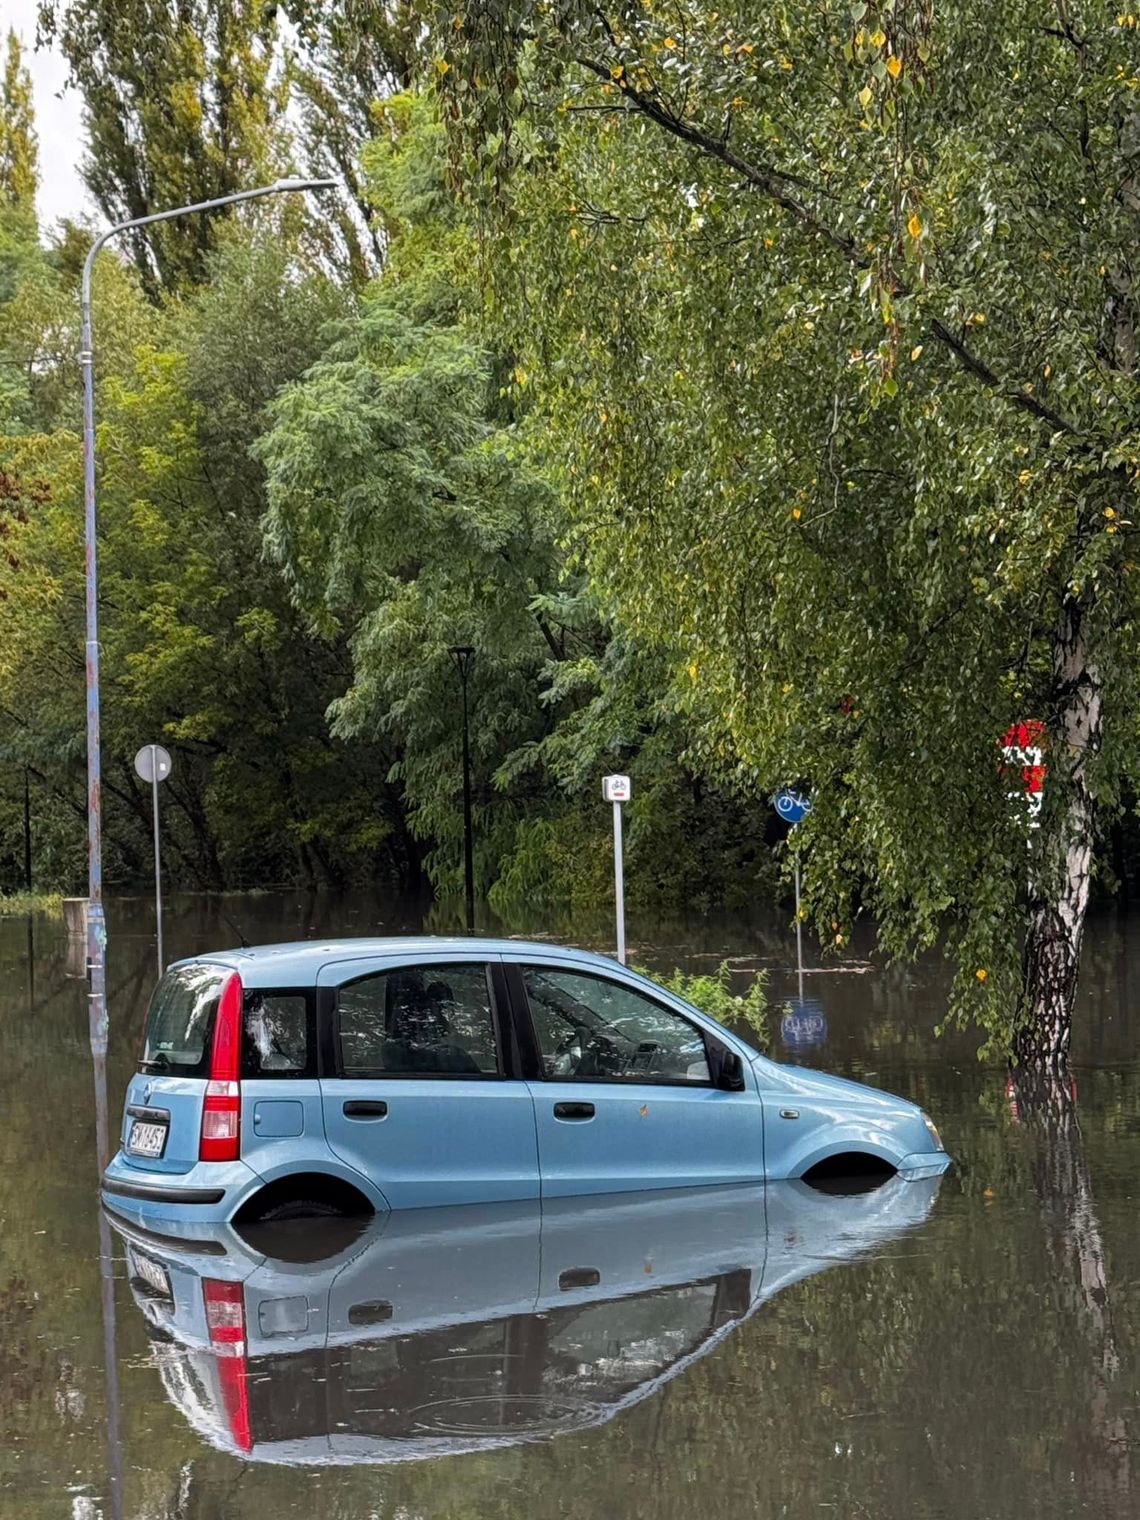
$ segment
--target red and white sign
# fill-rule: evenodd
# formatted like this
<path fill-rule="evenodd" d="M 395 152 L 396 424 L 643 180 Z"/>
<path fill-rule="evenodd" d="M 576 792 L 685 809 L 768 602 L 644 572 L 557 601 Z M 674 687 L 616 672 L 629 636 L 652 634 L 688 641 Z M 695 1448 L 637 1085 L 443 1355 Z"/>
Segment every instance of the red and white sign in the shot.
<path fill-rule="evenodd" d="M 1047 727 L 1043 721 L 1030 719 L 1011 724 L 1000 740 L 1004 763 L 1000 769 L 1003 775 L 1016 768 L 1020 770 L 1022 787 L 1007 794 L 1013 799 L 1022 799 L 1026 802 L 1031 828 L 1037 828 L 1043 804 L 1044 785 L 1047 771 L 1044 755 L 1048 737 Z"/>

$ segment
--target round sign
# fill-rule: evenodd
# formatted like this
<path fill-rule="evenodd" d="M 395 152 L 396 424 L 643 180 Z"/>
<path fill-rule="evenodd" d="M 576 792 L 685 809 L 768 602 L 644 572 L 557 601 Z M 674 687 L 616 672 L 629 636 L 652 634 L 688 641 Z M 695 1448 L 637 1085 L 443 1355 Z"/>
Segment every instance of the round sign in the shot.
<path fill-rule="evenodd" d="M 781 1037 L 784 1043 L 792 1048 L 813 1046 L 824 1042 L 828 1035 L 828 1023 L 821 1004 L 815 1000 L 805 999 L 793 1005 L 789 1005 L 781 1020 Z"/>
<path fill-rule="evenodd" d="M 808 794 L 795 791 L 789 788 L 784 788 L 774 797 L 774 805 L 780 818 L 792 825 L 799 823 L 812 809 L 813 804 Z"/>
<path fill-rule="evenodd" d="M 156 780 L 160 782 L 166 779 L 172 768 L 171 756 L 165 748 L 156 744 L 143 745 L 134 758 L 134 768 L 139 777 L 149 784 Z"/>

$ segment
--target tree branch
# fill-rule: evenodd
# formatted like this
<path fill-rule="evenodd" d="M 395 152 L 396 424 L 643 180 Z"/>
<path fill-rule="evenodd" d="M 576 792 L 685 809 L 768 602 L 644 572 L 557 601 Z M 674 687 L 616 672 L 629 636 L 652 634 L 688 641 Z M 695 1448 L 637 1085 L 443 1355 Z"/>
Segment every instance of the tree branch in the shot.
<path fill-rule="evenodd" d="M 989 387 L 1000 393 L 1008 403 L 1050 423 L 1056 429 L 1075 436 L 1077 429 L 1062 416 L 1029 393 L 1008 386 L 966 346 L 965 342 L 958 336 L 938 317 L 931 321 L 931 330 L 935 337 L 953 351 L 965 368 Z"/>
<path fill-rule="evenodd" d="M 804 186 L 805 182 L 772 166 L 751 163 L 730 149 L 726 142 L 707 133 L 677 116 L 660 102 L 636 89 L 626 77 L 624 69 L 615 77 L 610 67 L 590 57 L 579 55 L 575 61 L 607 83 L 616 84 L 622 95 L 640 112 L 672 135 L 722 162 L 767 195 L 853 262 L 858 258 L 856 246 L 851 236 L 837 233 L 804 203 L 783 186 L 795 184 Z"/>

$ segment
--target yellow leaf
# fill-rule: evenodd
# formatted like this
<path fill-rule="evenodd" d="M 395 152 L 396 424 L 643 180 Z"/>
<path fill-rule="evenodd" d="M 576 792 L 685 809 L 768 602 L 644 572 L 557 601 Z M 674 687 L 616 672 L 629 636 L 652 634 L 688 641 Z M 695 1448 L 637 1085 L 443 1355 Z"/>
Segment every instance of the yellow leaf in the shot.
<path fill-rule="evenodd" d="M 913 361 L 917 361 L 923 351 L 923 344 L 918 344 L 910 351 L 910 359 Z"/>
<path fill-rule="evenodd" d="M 886 61 L 886 68 L 891 77 L 897 79 L 902 69 L 902 64 L 901 59 L 893 55 Z"/>
<path fill-rule="evenodd" d="M 869 85 L 865 85 L 858 93 L 858 99 L 861 105 L 865 108 L 869 103 L 872 97 L 872 92 Z"/>
<path fill-rule="evenodd" d="M 871 45 L 880 49 L 886 40 L 886 35 L 882 30 L 877 28 L 872 34 L 870 38 Z"/>
<path fill-rule="evenodd" d="M 792 518 L 797 521 L 800 520 L 802 514 L 800 507 L 797 506 L 792 509 L 791 514 Z"/>
<path fill-rule="evenodd" d="M 910 235 L 914 239 L 918 239 L 922 233 L 923 229 L 920 219 L 916 213 L 912 213 L 907 223 L 907 229 Z"/>
<path fill-rule="evenodd" d="M 1111 507 L 1104 508 L 1104 516 L 1109 519 L 1113 519 L 1116 515 L 1115 510 Z"/>
<path fill-rule="evenodd" d="M 987 970 L 984 968 L 978 968 L 975 974 L 979 982 L 984 982 L 987 977 Z"/>
<path fill-rule="evenodd" d="M 697 678 L 698 666 L 696 662 L 694 662 L 689 664 L 688 671 L 690 677 L 694 682 Z"/>
<path fill-rule="evenodd" d="M 440 76 L 446 75 L 450 68 L 450 64 L 443 57 L 437 58 L 435 66 Z"/>
<path fill-rule="evenodd" d="M 1032 477 L 1032 472 L 1028 469 L 1023 469 L 1018 476 L 1019 484 L 1027 484 Z"/>
<path fill-rule="evenodd" d="M 664 39 L 664 47 L 668 49 L 674 49 L 676 46 L 676 40 L 670 36 Z"/>
<path fill-rule="evenodd" d="M 738 47 L 737 52 L 751 55 L 754 50 L 754 45 L 750 42 L 745 42 Z"/>

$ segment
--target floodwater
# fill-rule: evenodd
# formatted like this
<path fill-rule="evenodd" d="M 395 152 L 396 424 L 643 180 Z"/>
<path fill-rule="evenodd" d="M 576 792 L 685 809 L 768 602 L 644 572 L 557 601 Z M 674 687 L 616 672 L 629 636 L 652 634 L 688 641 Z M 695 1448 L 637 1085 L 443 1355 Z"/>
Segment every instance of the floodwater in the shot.
<path fill-rule="evenodd" d="M 867 1195 L 829 1198 L 798 1185 L 547 1206 L 418 1211 L 338 1234 L 284 1227 L 247 1241 L 227 1231 L 191 1252 L 113 1230 L 96 1205 L 96 1092 L 85 993 L 59 923 L 0 922 L 0 1515 L 6 1520 L 288 1520 L 444 1520 L 448 1517 L 652 1516 L 657 1520 L 819 1516 L 881 1519 L 1140 1516 L 1140 1230 L 1140 1019 L 1135 1004 L 1140 918 L 1106 917 L 1091 925 L 1075 1040 L 1076 1105 L 1050 1125 L 1014 1113 L 1000 1068 L 976 1061 L 972 1036 L 935 1037 L 947 981 L 938 961 L 884 971 L 870 953 L 798 980 L 784 921 L 629 925 L 636 960 L 653 968 L 767 967 L 774 1011 L 772 1054 L 856 1077 L 917 1099 L 936 1117 L 956 1167 L 941 1183 L 894 1183 Z M 405 928 L 363 901 L 323 904 L 266 895 L 175 901 L 167 921 L 167 957 L 236 942 Z M 149 906 L 119 902 L 110 911 L 108 1084 L 113 1134 L 155 965 Z M 202 1304 L 234 1332 L 229 1345 L 210 1344 Z M 558 932 L 602 945 L 604 930 L 561 924 Z"/>

